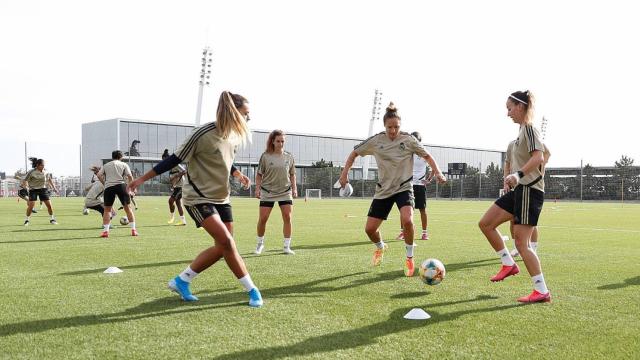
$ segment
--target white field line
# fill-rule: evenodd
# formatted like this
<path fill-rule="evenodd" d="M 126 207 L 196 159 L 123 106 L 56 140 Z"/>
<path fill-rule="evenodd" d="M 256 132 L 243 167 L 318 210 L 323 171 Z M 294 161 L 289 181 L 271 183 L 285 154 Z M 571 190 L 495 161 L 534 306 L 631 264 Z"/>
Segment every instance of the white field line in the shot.
<path fill-rule="evenodd" d="M 610 232 L 631 233 L 640 233 L 640 230 L 628 229 L 603 228 L 587 227 L 575 227 L 565 226 L 543 225 L 539 225 L 540 228 L 559 229 L 579 230 L 588 231 L 606 231 Z M 477 224 L 477 221 L 461 221 L 449 220 L 431 219 L 430 217 L 429 222 L 433 221 L 436 222 L 457 223 L 460 224 Z"/>

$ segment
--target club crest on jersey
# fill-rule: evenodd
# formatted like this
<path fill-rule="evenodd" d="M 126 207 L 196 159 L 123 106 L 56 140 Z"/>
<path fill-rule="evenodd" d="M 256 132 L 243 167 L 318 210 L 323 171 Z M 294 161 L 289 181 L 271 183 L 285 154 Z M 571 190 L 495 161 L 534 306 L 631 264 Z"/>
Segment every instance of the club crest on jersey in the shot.
<path fill-rule="evenodd" d="M 406 147 L 404 143 L 405 142 L 401 142 L 399 146 L 400 146 L 400 149 L 404 151 L 405 149 L 406 151 Z"/>

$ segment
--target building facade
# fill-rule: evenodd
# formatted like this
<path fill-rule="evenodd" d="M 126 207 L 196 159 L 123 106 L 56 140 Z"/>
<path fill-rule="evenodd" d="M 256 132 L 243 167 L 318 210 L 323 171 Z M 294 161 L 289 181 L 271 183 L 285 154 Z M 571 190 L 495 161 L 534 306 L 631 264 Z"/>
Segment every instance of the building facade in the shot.
<path fill-rule="evenodd" d="M 194 129 L 195 125 L 118 118 L 82 124 L 82 188 L 90 181 L 92 174 L 89 170 L 90 165 L 102 165 L 110 160 L 112 150 L 120 149 L 125 155 L 124 161 L 129 163 L 135 177 L 142 175 L 160 161 L 161 155 L 166 148 L 171 154 Z M 318 161 L 332 162 L 334 166 L 341 166 L 356 144 L 364 140 L 363 138 L 349 138 L 299 133 L 287 133 L 285 149 L 294 155 L 299 182 L 305 183 L 303 169 L 308 168 Z M 438 162 L 439 167 L 446 173 L 448 163 L 463 162 L 482 171 L 491 163 L 502 164 L 505 154 L 501 151 L 424 144 Z M 266 146 L 269 130 L 253 130 L 252 142 L 239 150 L 234 164 L 253 180 L 258 161 Z M 164 193 L 168 192 L 168 174 L 149 181 L 140 192 L 149 194 Z M 363 158 L 359 157 L 354 164 L 350 179 L 358 180 L 362 179 Z M 369 179 L 375 179 L 377 175 L 377 165 L 372 157 L 369 167 Z"/>

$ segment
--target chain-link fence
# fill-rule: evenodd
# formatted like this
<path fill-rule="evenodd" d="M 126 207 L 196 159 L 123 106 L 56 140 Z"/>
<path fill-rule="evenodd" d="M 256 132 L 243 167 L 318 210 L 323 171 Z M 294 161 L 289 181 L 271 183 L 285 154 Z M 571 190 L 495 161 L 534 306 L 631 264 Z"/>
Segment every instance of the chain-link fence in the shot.
<path fill-rule="evenodd" d="M 547 169 L 545 176 L 545 198 L 557 200 L 569 200 L 640 201 L 640 167 L 630 167 L 623 170 L 613 167 L 587 168 L 575 168 Z M 427 196 L 431 198 L 454 199 L 496 199 L 503 185 L 503 170 L 496 166 L 489 166 L 484 173 L 475 172 L 462 176 L 448 176 L 446 184 L 438 184 L 434 181 L 427 185 Z M 338 197 L 338 191 L 332 187 L 340 176 L 341 168 L 334 167 L 299 169 L 297 179 L 298 195 L 303 198 L 306 189 L 320 189 L 322 198 L 329 198 Z M 375 173 L 373 179 L 365 180 L 351 172 L 350 182 L 354 190 L 352 197 L 370 198 L 374 196 L 377 180 Z M 253 196 L 255 190 L 253 172 L 249 172 L 252 183 L 251 189 L 243 189 L 238 182 L 232 179 L 232 196 Z"/>

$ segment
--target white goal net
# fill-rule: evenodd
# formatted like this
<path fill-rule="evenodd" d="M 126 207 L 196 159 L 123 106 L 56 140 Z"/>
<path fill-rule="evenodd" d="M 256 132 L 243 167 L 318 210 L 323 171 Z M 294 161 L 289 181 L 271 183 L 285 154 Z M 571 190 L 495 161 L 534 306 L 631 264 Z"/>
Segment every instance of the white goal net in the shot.
<path fill-rule="evenodd" d="M 306 189 L 305 192 L 305 199 L 321 199 L 321 189 Z"/>

